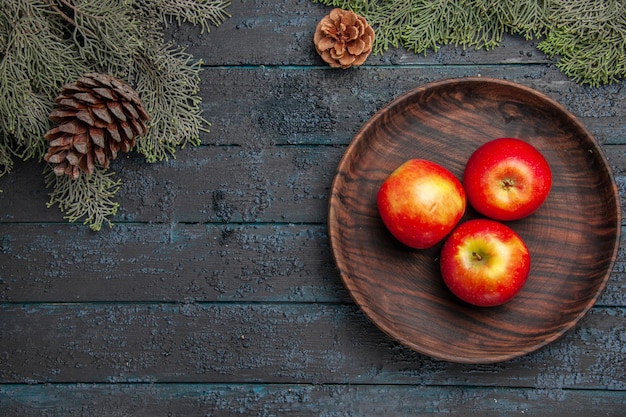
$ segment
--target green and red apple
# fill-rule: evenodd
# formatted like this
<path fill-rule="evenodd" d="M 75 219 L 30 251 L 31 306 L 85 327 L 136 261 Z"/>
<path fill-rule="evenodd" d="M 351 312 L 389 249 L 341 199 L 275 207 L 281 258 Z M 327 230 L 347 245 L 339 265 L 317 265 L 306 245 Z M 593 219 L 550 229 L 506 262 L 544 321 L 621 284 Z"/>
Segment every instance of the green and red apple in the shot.
<path fill-rule="evenodd" d="M 464 173 L 463 182 L 469 204 L 477 211 L 485 216 L 496 220 L 505 221 L 518 220 L 528 216 L 536 211 L 544 202 L 548 196 L 552 183 L 552 176 L 550 166 L 544 157 L 537 149 L 527 142 L 516 138 L 499 138 L 485 143 L 473 152 L 467 162 Z"/>
<path fill-rule="evenodd" d="M 445 241 L 440 254 L 440 268 L 443 280 L 452 293 L 465 302 L 476 306 L 489 307 L 503 304 L 510 300 L 522 289 L 529 275 L 531 262 L 529 250 L 523 240 L 513 229 L 498 221 L 480 218 L 467 221 L 458 226 Z"/>
<path fill-rule="evenodd" d="M 387 228 L 396 239 L 410 247 L 418 249 L 424 249 L 432 247 L 445 238 L 459 222 L 466 209 L 466 195 L 463 186 L 458 178 L 447 169 L 436 163 L 422 159 L 412 159 L 405 162 L 395 169 L 383 182 L 377 193 L 377 206 L 383 222 Z"/>

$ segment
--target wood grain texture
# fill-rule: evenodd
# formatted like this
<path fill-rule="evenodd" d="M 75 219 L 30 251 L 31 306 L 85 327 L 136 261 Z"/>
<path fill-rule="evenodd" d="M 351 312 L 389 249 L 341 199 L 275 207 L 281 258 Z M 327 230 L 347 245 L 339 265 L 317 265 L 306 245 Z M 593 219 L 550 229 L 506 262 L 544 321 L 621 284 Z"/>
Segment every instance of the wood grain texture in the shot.
<path fill-rule="evenodd" d="M 16 385 L 0 386 L 0 408 L 9 415 L 36 417 L 63 417 L 78 415 L 86 417 L 157 415 L 176 417 L 237 416 L 267 416 L 296 415 L 300 417 L 385 415 L 411 416 L 437 414 L 456 414 L 500 417 L 513 414 L 540 416 L 551 416 L 565 414 L 569 417 L 586 417 L 593 415 L 622 417 L 626 400 L 620 392 L 592 390 L 544 390 L 497 388 L 479 389 L 449 386 L 444 393 L 440 388 L 409 385 L 362 385 L 248 384 L 122 384 L 108 385 L 70 384 L 27 386 Z"/>
<path fill-rule="evenodd" d="M 546 389 L 626 389 L 626 358 L 623 345 L 625 311 L 621 309 L 596 308 L 581 320 L 581 325 L 555 342 L 532 354 L 494 365 L 459 364 L 437 360 L 420 354 L 394 341 L 378 330 L 356 306 L 325 303 L 180 303 L 85 303 L 2 305 L 0 315 L 11 319 L 0 321 L 0 384 L 87 383 L 237 383 L 386 384 L 412 384 L 436 386 L 507 387 Z"/>
<path fill-rule="evenodd" d="M 202 137 L 205 144 L 238 145 L 249 148 L 277 145 L 328 145 L 349 144 L 355 134 L 374 113 L 396 97 L 423 84 L 447 78 L 477 76 L 502 78 L 517 82 L 542 92 L 563 105 L 579 117 L 601 143 L 622 143 L 626 133 L 626 126 L 622 120 L 626 110 L 626 93 L 619 84 L 592 89 L 577 85 L 567 80 L 555 69 L 544 64 L 514 65 L 499 64 L 479 65 L 462 65 L 370 67 L 339 72 L 326 68 L 295 67 L 287 66 L 242 68 L 238 67 L 208 67 L 201 74 L 201 90 L 204 98 L 203 108 L 212 124 L 211 133 Z M 230 97 L 229 101 L 219 100 L 215 97 Z"/>
<path fill-rule="evenodd" d="M 325 225 L 290 225 L 176 224 L 122 224 L 95 234 L 82 226 L 56 225 L 14 225 L 0 224 L 0 300 L 14 303 L 37 302 L 117 302 L 132 301 L 155 302 L 349 302 L 349 296 L 339 279 L 331 255 Z"/>
<path fill-rule="evenodd" d="M 479 78 L 466 78 L 441 81 L 423 86 L 400 97 L 376 114 L 355 137 L 339 165 L 330 200 L 329 233 L 334 255 L 343 280 L 356 302 L 381 329 L 413 349 L 446 360 L 474 363 L 497 362 L 530 352 L 552 341 L 573 326 L 596 301 L 611 273 L 620 241 L 621 207 L 613 175 L 596 141 L 582 124 L 559 104 L 536 91 L 515 83 Z M 376 206 L 376 193 L 387 176 L 407 159 L 424 158 L 443 165 L 460 179 L 469 155 L 482 144 L 498 137 L 517 137 L 529 142 L 545 156 L 552 170 L 553 184 L 549 197 L 539 210 L 525 219 L 507 223 L 524 239 L 531 253 L 531 273 L 526 285 L 512 301 L 494 308 L 476 308 L 460 302 L 444 287 L 437 263 L 440 245 L 423 251 L 410 250 L 391 237 L 379 217 Z M 470 207 L 463 219 L 477 217 Z"/>

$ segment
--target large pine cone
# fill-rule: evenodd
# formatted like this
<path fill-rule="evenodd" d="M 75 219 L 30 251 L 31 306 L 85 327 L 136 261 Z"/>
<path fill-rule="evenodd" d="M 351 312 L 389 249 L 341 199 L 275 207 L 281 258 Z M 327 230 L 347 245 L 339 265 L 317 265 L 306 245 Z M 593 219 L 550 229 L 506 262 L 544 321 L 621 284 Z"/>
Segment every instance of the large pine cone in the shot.
<path fill-rule="evenodd" d="M 149 118 L 136 91 L 122 81 L 107 74 L 89 73 L 79 78 L 76 82 L 65 85 L 60 95 L 55 100 L 55 107 L 48 118 L 53 121 L 60 124 L 47 132 L 44 137 L 49 141 L 49 148 L 44 158 L 47 162 L 55 164 L 54 171 L 57 175 L 68 175 L 75 180 L 80 176 L 81 171 L 90 174 L 94 171 L 96 162 L 103 168 L 108 168 L 111 160 L 115 159 L 119 151 L 128 152 L 133 148 L 137 137 L 147 132 L 146 122 Z"/>
<path fill-rule="evenodd" d="M 318 23 L 314 35 L 314 43 L 319 56 L 332 67 L 345 69 L 363 64 L 371 52 L 375 36 L 374 31 L 365 18 L 350 11 L 335 8 Z"/>

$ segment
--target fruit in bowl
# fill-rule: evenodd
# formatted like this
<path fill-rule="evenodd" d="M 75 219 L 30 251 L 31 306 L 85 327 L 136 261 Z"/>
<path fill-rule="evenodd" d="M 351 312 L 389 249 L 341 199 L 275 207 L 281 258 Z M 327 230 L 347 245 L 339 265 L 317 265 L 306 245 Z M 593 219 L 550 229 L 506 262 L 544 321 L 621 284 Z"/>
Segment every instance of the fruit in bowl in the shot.
<path fill-rule="evenodd" d="M 505 221 L 519 220 L 535 212 L 544 202 L 547 198 L 552 184 L 552 176 L 550 167 L 546 159 L 537 149 L 527 142 L 516 138 L 498 138 L 485 143 L 475 150 L 467 161 L 463 177 L 463 182 L 469 204 L 477 211 L 485 216 L 496 220 Z"/>
<path fill-rule="evenodd" d="M 417 249 L 425 249 L 435 245 L 448 235 L 459 222 L 466 209 L 466 196 L 464 188 L 459 179 L 447 169 L 436 163 L 422 159 L 412 159 L 405 162 L 393 171 L 385 180 L 379 189 L 377 195 L 377 206 L 383 222 L 392 235 L 401 242 L 410 247 Z"/>
<path fill-rule="evenodd" d="M 462 300 L 470 304 L 482 307 L 490 307 L 504 304 L 514 297 L 523 287 L 529 275 L 531 262 L 529 250 L 520 236 L 508 226 L 496 220 L 480 218 L 467 221 L 458 226 L 445 241 L 440 254 L 440 267 L 443 280 L 452 293 Z"/>

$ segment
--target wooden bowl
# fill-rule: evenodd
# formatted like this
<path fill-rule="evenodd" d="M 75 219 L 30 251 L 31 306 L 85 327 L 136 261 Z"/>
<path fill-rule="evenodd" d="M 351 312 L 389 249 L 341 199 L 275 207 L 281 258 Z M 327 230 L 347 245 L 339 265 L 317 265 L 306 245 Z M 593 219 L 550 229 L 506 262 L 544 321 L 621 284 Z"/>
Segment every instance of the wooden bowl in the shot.
<path fill-rule="evenodd" d="M 621 214 L 617 188 L 610 168 L 596 141 L 580 121 L 557 102 L 530 88 L 509 81 L 481 78 L 461 78 L 441 81 L 422 86 L 397 98 L 372 117 L 357 134 L 340 162 L 332 187 L 329 206 L 329 234 L 334 258 L 342 279 L 357 305 L 382 331 L 413 350 L 442 360 L 464 363 L 493 363 L 524 355 L 552 342 L 575 325 L 594 304 L 605 286 L 616 258 L 620 237 Z M 461 180 L 466 160 L 478 146 L 496 137 L 517 137 L 526 140 L 539 149 L 549 162 L 553 175 L 553 187 L 547 200 L 539 210 L 525 219 L 508 223 L 525 241 L 531 253 L 531 271 L 527 283 L 518 295 L 502 306 L 482 308 L 465 304 L 452 295 L 442 281 L 438 261 L 441 244 L 426 250 L 415 250 L 402 245 L 386 230 L 377 211 L 376 194 L 384 179 L 400 164 L 410 158 L 429 159 L 446 167 Z M 470 207 L 462 221 L 478 216 Z"/>

